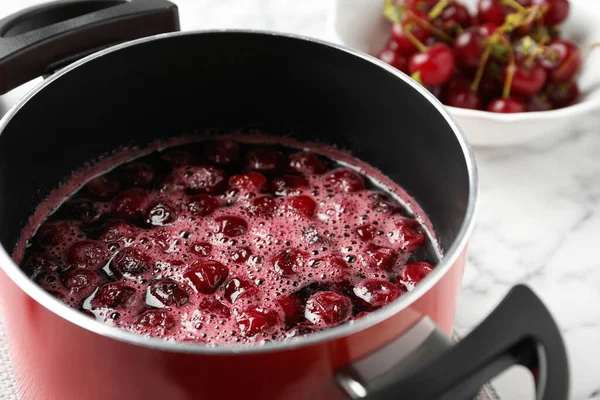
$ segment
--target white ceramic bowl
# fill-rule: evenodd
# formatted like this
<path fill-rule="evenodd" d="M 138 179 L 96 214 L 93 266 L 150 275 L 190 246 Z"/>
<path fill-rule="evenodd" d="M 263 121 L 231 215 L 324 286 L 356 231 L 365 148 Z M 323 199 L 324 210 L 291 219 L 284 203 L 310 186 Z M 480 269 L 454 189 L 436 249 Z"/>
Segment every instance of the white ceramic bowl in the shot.
<path fill-rule="evenodd" d="M 499 114 L 482 111 L 448 107 L 454 118 L 462 127 L 472 145 L 479 146 L 503 146 L 520 144 L 563 132 L 576 126 L 583 115 L 600 109 L 600 49 L 596 49 L 587 56 L 582 70 L 578 78 L 582 95 L 578 103 L 565 108 L 551 111 L 510 114 Z M 382 50 L 389 38 L 390 24 L 382 15 L 383 0 L 333 0 L 329 22 L 330 39 L 336 42 L 373 55 Z M 581 45 L 600 42 L 600 0 L 571 0 L 571 11 L 568 19 L 563 25 L 563 36 Z M 476 0 L 461 0 L 473 10 Z"/>

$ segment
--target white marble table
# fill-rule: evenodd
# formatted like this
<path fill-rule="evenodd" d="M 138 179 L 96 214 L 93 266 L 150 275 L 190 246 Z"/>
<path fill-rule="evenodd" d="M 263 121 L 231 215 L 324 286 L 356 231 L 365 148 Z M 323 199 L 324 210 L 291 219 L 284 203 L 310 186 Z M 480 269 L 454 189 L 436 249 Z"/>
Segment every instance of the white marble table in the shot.
<path fill-rule="evenodd" d="M 572 398 L 578 400 L 600 399 L 600 261 L 597 253 L 600 248 L 600 137 L 600 115 L 590 115 L 560 137 L 522 147 L 497 150 L 475 150 L 481 177 L 481 191 L 478 221 L 473 236 L 456 325 L 457 332 L 465 334 L 492 310 L 514 283 L 527 282 L 543 297 L 560 324 L 568 347 L 572 373 Z M 174 0 L 180 7 L 182 29 L 235 28 L 249 28 L 291 32 L 326 39 L 329 0 Z M 531 378 L 513 370 L 496 380 L 495 385 L 502 398 L 512 400 L 533 399 Z M 0 17 L 41 1 L 37 0 L 1 0 Z M 26 90 L 21 89 L 0 98 L 0 111 L 4 110 Z M 10 374 L 5 372 L 0 379 L 10 379 Z M 9 398 L 9 392 L 0 394 L 0 398 Z M 6 371 L 5 366 L 0 364 L 0 371 Z"/>

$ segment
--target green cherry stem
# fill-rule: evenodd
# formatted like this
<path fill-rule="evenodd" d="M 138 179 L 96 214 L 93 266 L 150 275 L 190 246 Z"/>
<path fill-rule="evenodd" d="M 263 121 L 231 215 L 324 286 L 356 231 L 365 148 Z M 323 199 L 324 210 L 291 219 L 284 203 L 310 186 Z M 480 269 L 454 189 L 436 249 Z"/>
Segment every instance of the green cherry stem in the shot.
<path fill-rule="evenodd" d="M 431 20 L 433 20 L 439 17 L 445 9 L 447 7 L 456 0 L 441 0 L 431 9 L 428 15 Z"/>
<path fill-rule="evenodd" d="M 600 42 L 597 42 L 578 49 L 578 50 L 572 53 L 563 65 L 561 65 L 557 71 L 558 74 L 562 74 L 577 58 L 578 57 L 582 55 L 583 51 L 590 51 L 596 48 L 600 47 Z"/>
<path fill-rule="evenodd" d="M 411 18 L 418 24 L 431 32 L 435 35 L 439 37 L 443 40 L 448 43 L 452 43 L 453 39 L 448 35 L 444 32 L 433 25 L 429 22 L 418 16 L 413 13 L 410 14 L 412 14 Z"/>
<path fill-rule="evenodd" d="M 510 93 L 513 79 L 516 71 L 516 64 L 514 56 L 514 53 L 510 52 L 510 60 L 507 69 L 507 75 L 504 84 L 502 95 L 503 98 L 507 98 L 510 97 Z"/>
<path fill-rule="evenodd" d="M 482 54 L 481 60 L 479 65 L 474 79 L 472 83 L 470 88 L 472 92 L 477 92 L 484 73 L 487 62 L 491 54 L 492 50 L 492 46 L 487 46 Z"/>
<path fill-rule="evenodd" d="M 514 0 L 502 0 L 502 3 L 518 11 L 522 11 L 521 12 L 525 11 L 525 7 L 524 7 L 516 1 Z"/>
<path fill-rule="evenodd" d="M 427 50 L 427 46 L 424 44 L 417 38 L 412 34 L 411 29 L 411 24 L 407 24 L 407 25 L 402 27 L 407 37 L 415 46 L 421 52 L 423 52 Z"/>

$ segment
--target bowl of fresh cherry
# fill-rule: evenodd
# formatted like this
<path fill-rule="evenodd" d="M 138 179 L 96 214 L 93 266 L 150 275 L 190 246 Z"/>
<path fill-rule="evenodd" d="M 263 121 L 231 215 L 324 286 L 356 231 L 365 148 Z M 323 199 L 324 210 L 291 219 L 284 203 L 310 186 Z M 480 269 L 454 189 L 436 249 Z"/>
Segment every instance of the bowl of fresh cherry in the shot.
<path fill-rule="evenodd" d="M 331 34 L 335 41 L 370 54 L 409 75 L 428 89 L 448 108 L 474 146 L 503 146 L 520 144 L 554 136 L 576 126 L 581 117 L 600 108 L 600 74 L 596 67 L 599 55 L 593 49 L 600 40 L 600 4 L 592 0 L 384 0 L 380 1 L 336 0 L 330 19 Z"/>

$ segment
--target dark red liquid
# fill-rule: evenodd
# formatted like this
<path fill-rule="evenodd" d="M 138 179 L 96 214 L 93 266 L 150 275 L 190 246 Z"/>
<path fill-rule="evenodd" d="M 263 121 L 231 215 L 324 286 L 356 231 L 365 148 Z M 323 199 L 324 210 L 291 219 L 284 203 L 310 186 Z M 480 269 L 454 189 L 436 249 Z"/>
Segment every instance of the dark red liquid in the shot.
<path fill-rule="evenodd" d="M 376 187 L 370 179 L 327 158 L 288 147 L 244 144 L 230 141 L 212 141 L 181 146 L 133 160 L 87 183 L 41 225 L 25 252 L 22 267 L 41 286 L 66 303 L 105 323 L 144 335 L 212 344 L 252 343 L 296 337 L 359 318 L 405 294 L 429 273 L 438 257 L 424 228 L 398 200 Z"/>

